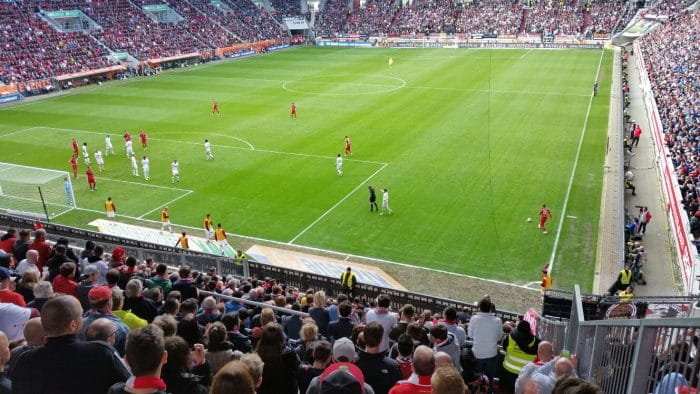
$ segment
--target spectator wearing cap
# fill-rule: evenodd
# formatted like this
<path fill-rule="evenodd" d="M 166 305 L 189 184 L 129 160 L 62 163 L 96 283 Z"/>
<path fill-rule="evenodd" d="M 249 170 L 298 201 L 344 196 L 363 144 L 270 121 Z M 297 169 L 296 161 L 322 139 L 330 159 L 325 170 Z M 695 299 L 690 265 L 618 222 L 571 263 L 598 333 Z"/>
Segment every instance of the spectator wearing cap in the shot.
<path fill-rule="evenodd" d="M 19 263 L 15 269 L 15 273 L 21 276 L 24 272 L 28 270 L 32 270 L 41 271 L 37 264 L 39 257 L 39 253 L 35 250 L 31 249 L 27 251 L 26 258 L 19 262 Z"/>
<path fill-rule="evenodd" d="M 15 283 L 12 277 L 12 272 L 8 269 L 4 267 L 0 267 L 0 303 L 11 303 L 23 307 L 27 305 L 24 299 L 20 294 L 15 292 Z"/>
<path fill-rule="evenodd" d="M 500 381 L 500 385 L 514 391 L 515 382 L 522 369 L 530 362 L 535 361 L 540 340 L 531 333 L 530 325 L 525 319 L 518 322 L 517 329 L 505 338 L 502 345 L 506 353 L 503 363 L 503 368 Z"/>
<path fill-rule="evenodd" d="M 327 341 L 323 340 L 316 342 L 313 348 L 313 362 L 312 364 L 304 362 L 299 367 L 296 373 L 300 393 L 306 393 L 310 383 L 313 378 L 321 375 L 331 362 L 331 344 Z"/>
<path fill-rule="evenodd" d="M 27 307 L 36 309 L 40 313 L 44 304 L 54 295 L 53 288 L 50 282 L 46 281 L 40 281 L 34 286 L 33 290 L 34 296 L 34 300 L 27 304 Z"/>
<path fill-rule="evenodd" d="M 446 327 L 442 324 L 438 324 L 430 329 L 430 336 L 432 337 L 434 344 L 433 349 L 435 353 L 443 352 L 449 355 L 452 361 L 452 365 L 456 367 L 461 373 L 461 365 L 460 360 L 461 352 L 460 347 L 454 335 L 448 331 Z"/>
<path fill-rule="evenodd" d="M 144 327 L 149 323 L 144 319 L 140 318 L 129 310 L 123 310 L 124 296 L 122 291 L 118 288 L 112 288 L 112 313 L 116 316 L 131 330 L 132 330 Z"/>
<path fill-rule="evenodd" d="M 83 269 L 81 280 L 77 288 L 78 297 L 84 310 L 88 310 L 90 307 L 90 303 L 88 298 L 88 294 L 90 290 L 98 285 L 99 272 L 97 268 L 94 264 L 86 264 Z"/>
<path fill-rule="evenodd" d="M 124 359 L 134 375 L 125 382 L 116 383 L 109 389 L 108 394 L 143 393 L 165 394 L 166 384 L 161 378 L 161 371 L 163 366 L 167 361 L 168 355 L 165 351 L 165 341 L 162 330 L 155 326 L 151 325 L 131 332 L 127 338 L 126 351 Z"/>
<path fill-rule="evenodd" d="M 126 253 L 124 249 L 119 247 L 117 247 L 112 250 L 111 259 L 112 259 L 111 264 L 111 265 L 116 268 L 121 268 L 127 261 Z"/>
<path fill-rule="evenodd" d="M 66 262 L 75 262 L 70 259 L 66 256 L 67 249 L 65 245 L 56 244 L 53 249 L 53 253 L 47 262 L 46 266 L 47 266 L 49 274 L 49 281 L 51 281 L 59 274 L 59 270 L 61 265 Z"/>
<path fill-rule="evenodd" d="M 329 323 L 329 329 L 328 329 L 331 340 L 336 340 L 342 338 L 348 338 L 351 336 L 354 325 L 350 317 L 352 310 L 351 305 L 346 301 L 338 305 L 339 316 L 338 320 L 333 322 Z"/>
<path fill-rule="evenodd" d="M 158 314 L 158 309 L 156 304 L 153 300 L 145 298 L 143 295 L 143 285 L 140 279 L 130 279 L 127 284 L 124 293 L 125 298 L 124 302 L 123 309 L 129 310 L 136 315 L 150 323 Z"/>
<path fill-rule="evenodd" d="M 492 305 L 490 298 L 487 296 L 480 300 L 478 305 L 479 311 L 470 318 L 468 329 L 468 337 L 472 338 L 473 342 L 473 351 L 476 359 L 477 371 L 483 373 L 492 381 L 496 373 L 498 362 L 497 352 L 498 344 L 502 330 L 502 321 L 491 313 Z"/>
<path fill-rule="evenodd" d="M 273 322 L 264 326 L 256 348 L 256 351 L 264 363 L 263 378 L 263 382 L 257 392 L 259 394 L 298 394 L 298 386 L 296 378 L 296 372 L 300 364 L 300 361 L 297 355 L 293 350 L 286 346 L 281 325 Z"/>
<path fill-rule="evenodd" d="M 115 347 L 120 355 L 124 355 L 126 339 L 130 329 L 115 315 L 112 312 L 113 303 L 112 300 L 112 290 L 105 286 L 97 286 L 90 290 L 88 296 L 91 306 L 85 315 L 82 326 L 81 338 L 85 338 L 85 333 L 92 322 L 100 318 L 106 318 L 112 321 L 115 325 L 117 329 L 115 336 Z"/>
<path fill-rule="evenodd" d="M 54 278 L 52 282 L 52 285 L 55 292 L 58 293 L 74 296 L 74 297 L 78 298 L 77 287 L 77 283 L 74 279 L 75 277 L 76 267 L 74 263 L 70 262 L 67 262 L 62 264 L 59 271 L 59 275 Z"/>
<path fill-rule="evenodd" d="M 41 322 L 47 336 L 47 341 L 45 346 L 30 350 L 24 353 L 12 369 L 13 394 L 60 393 L 84 394 L 105 393 L 114 383 L 126 381 L 130 375 L 120 359 L 116 357 L 109 346 L 100 342 L 83 342 L 78 337 L 82 324 L 82 309 L 78 300 L 69 296 L 58 296 L 49 300 L 42 309 Z"/>
<path fill-rule="evenodd" d="M 163 297 L 167 297 L 172 287 L 172 283 L 167 275 L 167 264 L 160 263 L 155 267 L 156 275 L 147 280 L 146 281 L 146 287 L 150 289 L 156 287 L 162 288 Z"/>
<path fill-rule="evenodd" d="M 43 268 L 49 260 L 52 250 L 51 246 L 46 242 L 46 231 L 43 229 L 37 229 L 34 234 L 34 238 L 33 242 L 29 244 L 29 249 L 35 250 L 39 253 L 39 257 L 37 263 L 40 272 L 43 272 Z"/>
<path fill-rule="evenodd" d="M 349 363 L 335 363 L 328 367 L 319 377 L 318 385 L 319 389 L 317 392 L 324 394 L 374 394 L 376 391 L 369 385 L 365 381 L 364 374 L 356 365 Z M 309 388 L 307 394 L 311 392 Z"/>
<path fill-rule="evenodd" d="M 368 323 L 363 330 L 363 334 L 365 345 L 364 351 L 357 352 L 359 356 L 356 363 L 363 373 L 368 384 L 373 387 L 374 391 L 378 394 L 386 394 L 393 387 L 395 383 L 402 379 L 402 375 L 399 367 L 396 361 L 387 357 L 380 347 L 384 333 L 384 329 L 379 322 L 374 321 Z"/>
<path fill-rule="evenodd" d="M 36 316 L 36 311 L 31 309 L 18 306 L 12 303 L 0 303 L 0 331 L 3 331 L 8 337 L 10 341 L 12 341 L 23 338 L 23 328 L 27 322 L 32 316 L 33 312 Z"/>
<path fill-rule="evenodd" d="M 12 390 L 12 385 L 10 379 L 6 376 L 5 369 L 6 365 L 10 359 L 10 355 L 9 342 L 8 337 L 0 330 L 0 394 L 11 394 Z"/>
<path fill-rule="evenodd" d="M 432 392 L 431 383 L 431 377 L 435 369 L 435 358 L 433 352 L 429 347 L 420 345 L 416 349 L 413 355 L 411 364 L 412 374 L 410 378 L 397 382 L 395 386 L 390 390 L 390 394 L 429 394 Z"/>
<path fill-rule="evenodd" d="M 377 307 L 368 311 L 366 317 L 366 323 L 377 322 L 383 327 L 383 335 L 380 346 L 380 352 L 386 352 L 389 348 L 389 335 L 392 329 L 397 323 L 396 317 L 389 309 L 391 305 L 391 298 L 386 294 L 381 294 L 377 300 Z M 370 381 L 369 377 L 367 381 Z"/>

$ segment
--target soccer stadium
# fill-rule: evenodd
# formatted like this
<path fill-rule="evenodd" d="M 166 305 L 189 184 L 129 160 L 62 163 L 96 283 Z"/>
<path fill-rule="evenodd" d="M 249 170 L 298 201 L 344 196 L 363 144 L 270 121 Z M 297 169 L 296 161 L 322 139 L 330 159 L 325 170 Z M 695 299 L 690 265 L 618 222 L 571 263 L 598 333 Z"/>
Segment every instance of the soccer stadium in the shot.
<path fill-rule="evenodd" d="M 612 393 L 696 393 L 700 388 L 700 254 L 699 148 L 700 120 L 700 3 L 693 0 L 352 0 L 0 0 L 0 394 L 11 393 L 212 393 L 276 394 L 319 393 Z"/>

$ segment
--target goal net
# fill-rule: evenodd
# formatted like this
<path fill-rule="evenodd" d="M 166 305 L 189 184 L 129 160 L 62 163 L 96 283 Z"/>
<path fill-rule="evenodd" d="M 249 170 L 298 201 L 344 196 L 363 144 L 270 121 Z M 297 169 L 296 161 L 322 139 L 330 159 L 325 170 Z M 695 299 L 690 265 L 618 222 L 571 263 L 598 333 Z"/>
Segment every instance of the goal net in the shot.
<path fill-rule="evenodd" d="M 72 184 L 68 172 L 24 166 L 7 163 L 0 163 L 0 210 L 11 213 L 41 218 L 52 219 L 75 208 L 75 201 Z"/>

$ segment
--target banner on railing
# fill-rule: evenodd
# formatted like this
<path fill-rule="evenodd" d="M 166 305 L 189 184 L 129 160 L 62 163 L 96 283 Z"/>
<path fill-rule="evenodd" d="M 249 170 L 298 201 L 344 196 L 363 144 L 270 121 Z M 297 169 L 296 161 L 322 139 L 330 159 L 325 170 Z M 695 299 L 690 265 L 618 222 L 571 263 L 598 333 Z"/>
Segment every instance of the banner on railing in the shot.
<path fill-rule="evenodd" d="M 0 104 L 6 104 L 19 101 L 24 99 L 24 95 L 23 97 L 20 93 L 10 93 L 12 94 L 4 95 L 0 96 Z"/>
<path fill-rule="evenodd" d="M 662 194 L 667 206 L 667 213 L 676 255 L 676 262 L 681 273 L 685 294 L 694 294 L 698 292 L 698 281 L 695 276 L 695 269 L 698 258 L 698 253 L 691 241 L 690 229 L 687 214 L 682 207 L 682 195 L 677 182 L 677 175 L 664 139 L 663 130 L 656 101 L 653 94 L 646 70 L 643 54 L 637 42 L 634 43 L 637 64 L 639 71 L 648 121 L 651 129 L 661 185 Z"/>

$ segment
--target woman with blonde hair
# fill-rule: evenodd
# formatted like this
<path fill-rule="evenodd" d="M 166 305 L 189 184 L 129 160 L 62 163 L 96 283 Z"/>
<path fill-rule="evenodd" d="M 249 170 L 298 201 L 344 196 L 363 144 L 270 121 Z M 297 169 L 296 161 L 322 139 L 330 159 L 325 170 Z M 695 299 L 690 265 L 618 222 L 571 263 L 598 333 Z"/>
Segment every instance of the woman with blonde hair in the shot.
<path fill-rule="evenodd" d="M 313 350 L 315 342 L 320 339 L 318 333 L 318 327 L 313 321 L 307 322 L 305 321 L 299 333 L 300 339 L 296 343 L 295 351 L 302 362 L 313 363 Z"/>
<path fill-rule="evenodd" d="M 209 393 L 212 394 L 255 394 L 255 383 L 249 369 L 245 363 L 239 360 L 235 360 L 230 362 L 221 368 L 215 375 Z"/>
<path fill-rule="evenodd" d="M 319 291 L 314 294 L 313 299 L 313 306 L 309 308 L 308 312 L 310 317 L 315 321 L 319 331 L 321 335 L 327 338 L 328 336 L 328 326 L 330 322 L 330 315 L 326 307 L 326 296 L 324 291 Z"/>
<path fill-rule="evenodd" d="M 263 308 L 260 314 L 260 326 L 263 327 L 268 323 L 276 322 L 276 318 L 272 309 L 273 308 Z"/>

